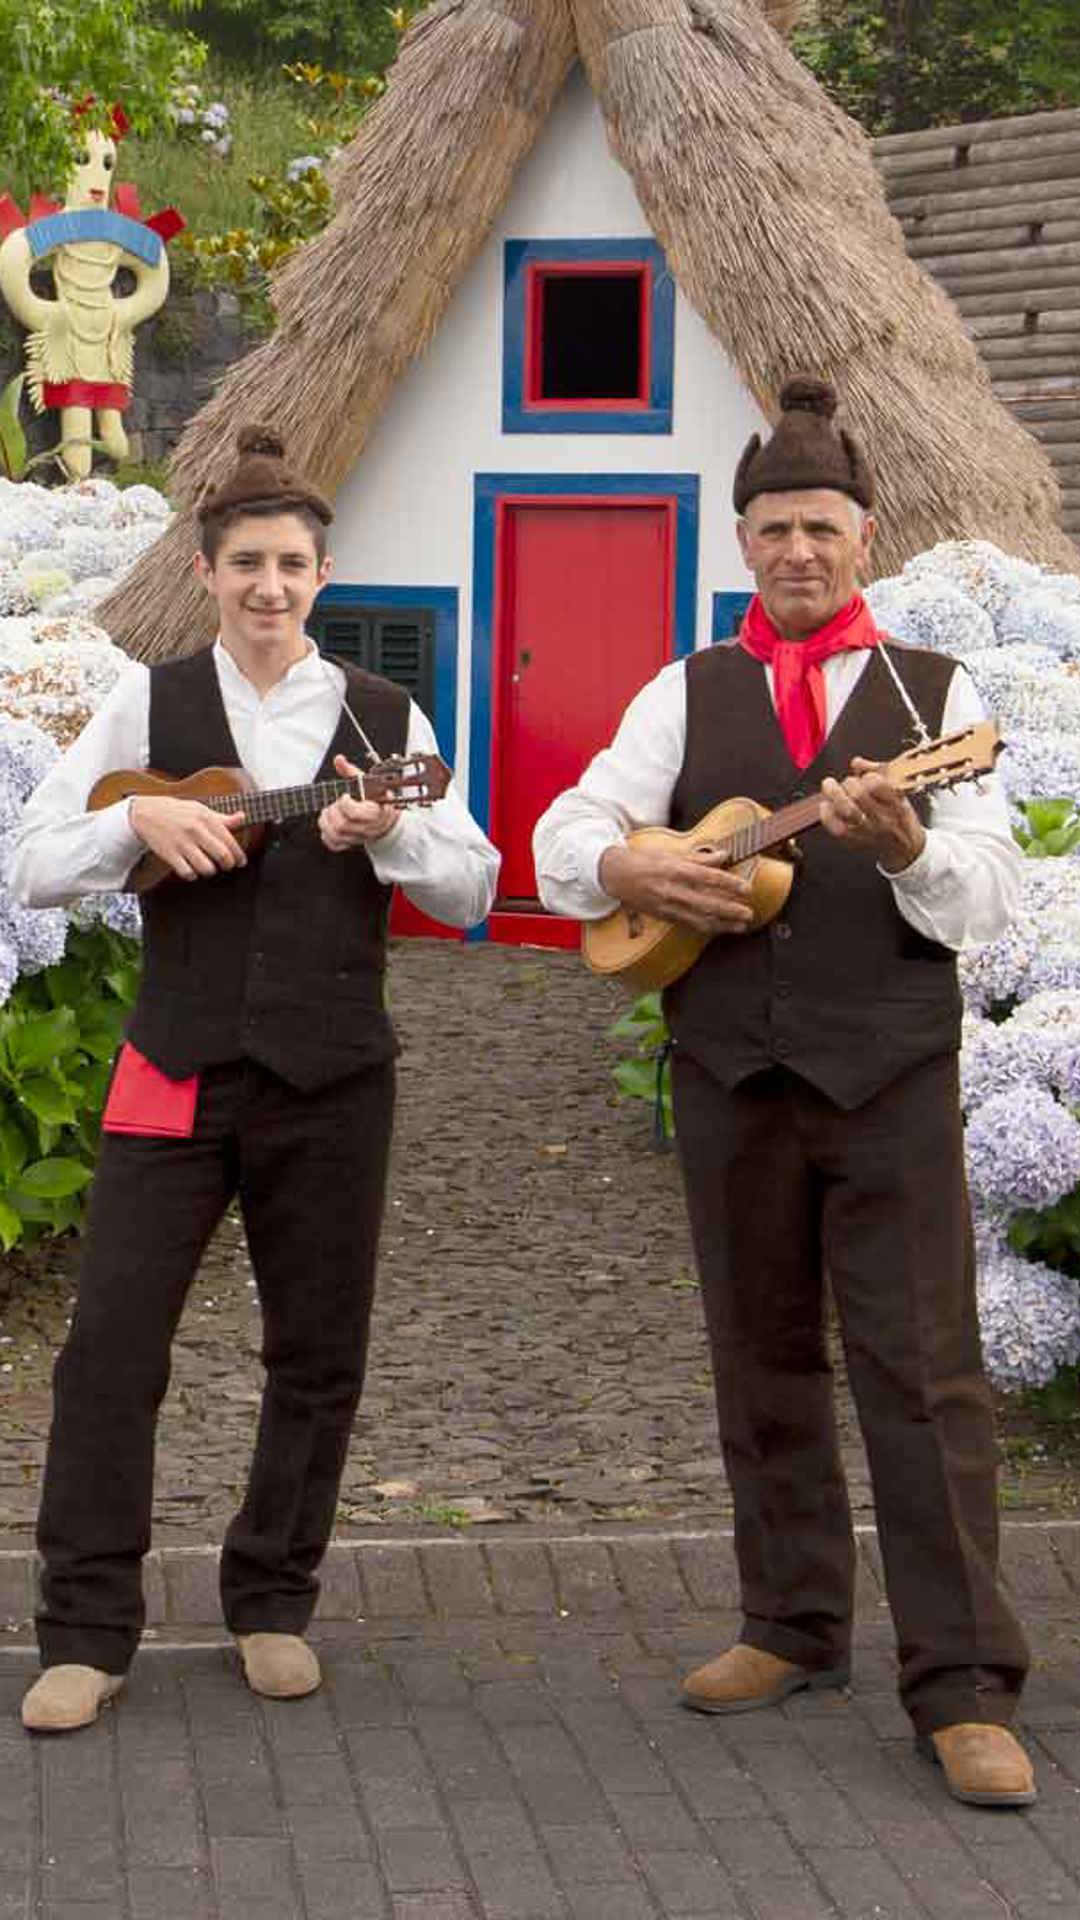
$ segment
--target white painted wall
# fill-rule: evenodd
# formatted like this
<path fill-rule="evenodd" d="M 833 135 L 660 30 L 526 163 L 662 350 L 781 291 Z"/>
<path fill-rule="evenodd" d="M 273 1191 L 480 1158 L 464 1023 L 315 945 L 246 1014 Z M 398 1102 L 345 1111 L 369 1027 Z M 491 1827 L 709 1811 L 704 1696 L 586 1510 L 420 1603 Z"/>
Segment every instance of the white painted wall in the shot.
<path fill-rule="evenodd" d="M 676 291 L 673 431 L 671 435 L 503 434 L 502 429 L 503 242 L 508 239 L 625 238 L 650 233 L 629 177 L 612 155 L 596 100 L 579 68 L 572 73 L 547 126 L 519 174 L 502 215 L 458 291 L 426 356 L 403 376 L 369 445 L 337 497 L 333 547 L 338 583 L 459 587 L 460 617 L 457 773 L 468 791 L 469 680 L 471 661 L 473 476 L 478 472 L 685 472 L 700 475 L 698 646 L 709 643 L 714 591 L 746 589 L 752 584 L 737 549 L 730 496 L 734 467 L 747 438 L 766 424 L 727 356 L 682 296 Z"/>

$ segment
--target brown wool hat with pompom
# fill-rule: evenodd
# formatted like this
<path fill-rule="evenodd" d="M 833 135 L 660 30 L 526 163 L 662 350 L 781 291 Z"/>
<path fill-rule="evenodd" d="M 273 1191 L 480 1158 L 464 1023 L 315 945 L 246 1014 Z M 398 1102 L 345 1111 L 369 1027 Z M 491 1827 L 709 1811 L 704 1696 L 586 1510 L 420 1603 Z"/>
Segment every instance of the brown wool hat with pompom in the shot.
<path fill-rule="evenodd" d="M 874 473 L 863 451 L 848 432 L 834 424 L 838 395 L 828 382 L 801 375 L 786 382 L 778 398 L 782 417 L 765 446 L 756 432 L 748 442 L 736 471 L 733 492 L 735 511 L 741 516 L 754 496 L 764 493 L 830 489 L 844 492 L 866 509 L 872 508 L 875 495 Z"/>
<path fill-rule="evenodd" d="M 236 438 L 237 460 L 233 469 L 219 487 L 207 489 L 197 509 L 200 522 L 227 511 L 276 508 L 283 512 L 302 507 L 308 509 L 325 525 L 330 525 L 334 517 L 331 505 L 309 480 L 288 464 L 284 442 L 276 430 L 268 426 L 255 424 L 241 429 Z"/>

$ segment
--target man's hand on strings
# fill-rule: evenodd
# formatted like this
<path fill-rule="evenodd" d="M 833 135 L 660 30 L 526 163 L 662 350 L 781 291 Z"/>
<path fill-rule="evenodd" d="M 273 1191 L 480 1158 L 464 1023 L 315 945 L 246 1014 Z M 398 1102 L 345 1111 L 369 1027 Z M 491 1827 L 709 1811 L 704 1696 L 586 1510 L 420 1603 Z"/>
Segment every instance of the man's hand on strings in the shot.
<path fill-rule="evenodd" d="M 679 923 L 704 935 L 747 933 L 753 918 L 749 884 L 729 869 L 726 855 L 720 853 L 682 854 L 619 843 L 605 850 L 599 863 L 598 878 L 603 889 L 627 908 Z"/>
<path fill-rule="evenodd" d="M 857 757 L 851 762 L 851 773 L 841 782 L 827 777 L 822 784 L 821 823 L 832 835 L 873 853 L 879 865 L 888 873 L 900 873 L 922 853 L 926 838 L 925 830 L 909 800 L 888 782 L 877 763 Z"/>
<path fill-rule="evenodd" d="M 232 830 L 244 824 L 243 811 L 223 815 L 197 801 L 167 796 L 139 795 L 130 802 L 128 816 L 130 826 L 149 851 L 165 862 L 177 878 L 192 881 L 246 865 L 246 857 Z"/>
<path fill-rule="evenodd" d="M 321 811 L 318 820 L 318 829 L 324 845 L 330 852 L 345 852 L 381 839 L 398 821 L 398 810 L 374 801 L 354 799 L 351 795 L 344 795 Z M 332 764 L 340 777 L 355 780 L 360 779 L 360 770 L 342 755 L 337 755 Z"/>

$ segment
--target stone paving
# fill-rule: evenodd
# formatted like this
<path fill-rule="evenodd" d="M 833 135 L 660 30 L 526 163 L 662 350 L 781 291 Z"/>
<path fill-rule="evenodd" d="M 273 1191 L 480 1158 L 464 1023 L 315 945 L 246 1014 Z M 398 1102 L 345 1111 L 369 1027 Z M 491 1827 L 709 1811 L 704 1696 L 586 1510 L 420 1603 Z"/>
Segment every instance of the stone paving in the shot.
<path fill-rule="evenodd" d="M 687 1713 L 674 1702 L 677 1672 L 715 1650 L 736 1627 L 732 1541 L 720 1532 L 595 1531 L 581 1537 L 528 1528 L 479 1538 L 343 1543 L 332 1549 L 314 1638 L 324 1661 L 326 1686 L 305 1702 L 268 1704 L 246 1693 L 218 1624 L 215 1557 L 208 1550 L 164 1549 L 149 1562 L 152 1633 L 123 1694 L 91 1730 L 32 1740 L 17 1725 L 16 1702 L 36 1667 L 27 1632 L 32 1562 L 24 1551 L 0 1554 L 0 1619 L 8 1623 L 0 1665 L 0 1920 L 910 1920 L 1039 1920 L 1080 1914 L 1080 1528 L 1008 1527 L 1003 1562 L 1038 1652 L 1021 1726 L 1039 1770 L 1040 1804 L 1020 1814 L 959 1807 L 914 1747 L 893 1693 L 893 1652 L 873 1533 L 860 1533 L 859 1629 L 852 1691 L 794 1697 L 781 1710 L 720 1719 Z"/>

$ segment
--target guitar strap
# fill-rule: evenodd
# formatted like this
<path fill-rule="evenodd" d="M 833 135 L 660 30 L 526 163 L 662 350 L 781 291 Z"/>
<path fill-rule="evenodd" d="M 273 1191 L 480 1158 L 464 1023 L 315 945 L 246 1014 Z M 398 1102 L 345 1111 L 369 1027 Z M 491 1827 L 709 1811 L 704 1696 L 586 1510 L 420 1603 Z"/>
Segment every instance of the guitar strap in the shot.
<path fill-rule="evenodd" d="M 878 632 L 876 644 L 878 654 L 891 677 L 913 723 L 916 743 L 924 747 L 929 747 L 932 743 L 932 736 L 908 691 L 899 673 L 891 659 L 885 644 L 885 637 Z"/>
<path fill-rule="evenodd" d="M 341 700 L 339 718 L 344 714 L 358 736 L 367 755 L 369 768 L 376 766 L 379 762 L 380 757 L 352 710 L 348 699 L 349 683 L 347 674 L 345 680 L 345 690 Z M 329 677 L 331 673 L 330 664 L 323 659 L 322 664 Z"/>

